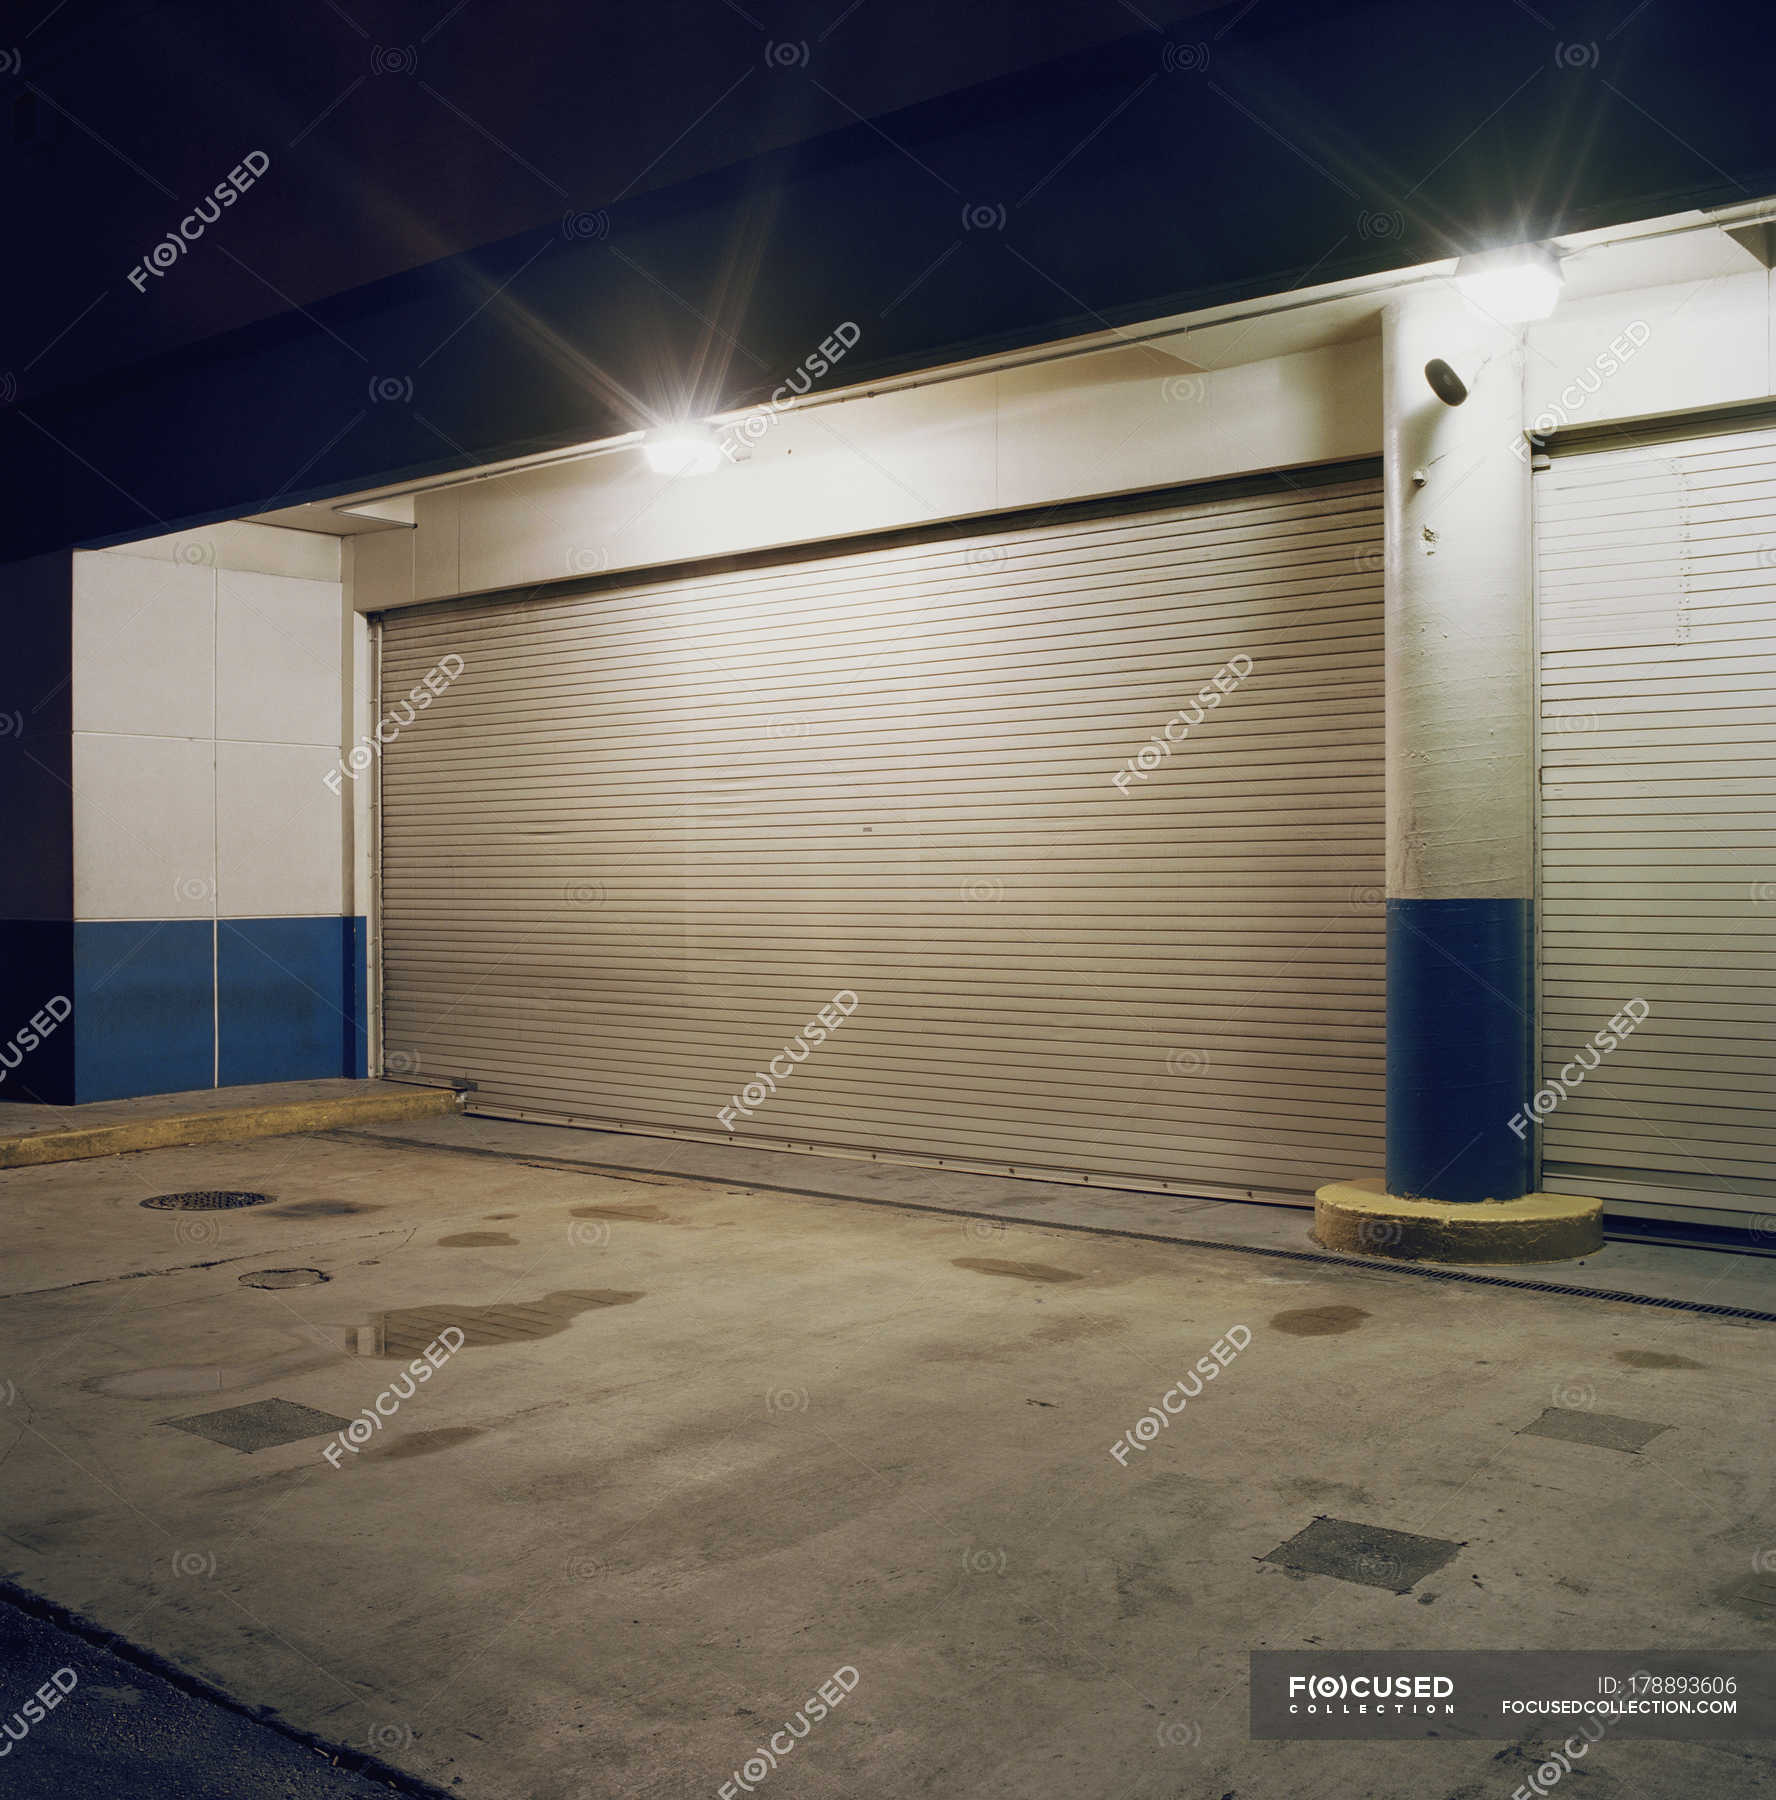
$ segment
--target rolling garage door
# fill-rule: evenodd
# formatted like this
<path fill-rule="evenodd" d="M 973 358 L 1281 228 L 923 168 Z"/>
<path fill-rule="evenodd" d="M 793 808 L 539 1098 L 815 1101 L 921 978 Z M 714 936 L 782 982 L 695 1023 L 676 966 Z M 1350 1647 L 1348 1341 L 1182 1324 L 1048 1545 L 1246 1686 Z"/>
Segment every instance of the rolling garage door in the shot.
<path fill-rule="evenodd" d="M 1650 1211 L 1692 1208 L 1767 1215 L 1776 1192 L 1776 518 L 1776 431 L 1763 430 L 1560 455 L 1537 478 L 1542 743 L 1541 904 L 1544 1080 L 1559 1074 L 1629 1000 L 1645 1000 L 1646 1020 L 1574 1088 L 1543 1125 L 1544 1186 L 1595 1193 Z"/>
<path fill-rule="evenodd" d="M 497 1113 L 863 1154 L 1223 1194 L 1305 1195 L 1319 1182 L 1380 1167 L 1383 1048 L 1382 646 L 1379 482 L 1293 479 L 1007 525 L 569 593 L 401 611 L 383 619 L 384 706 L 452 656 L 463 673 L 388 746 L 381 769 L 383 1042 L 390 1068 L 475 1083 L 474 1105 Z"/>

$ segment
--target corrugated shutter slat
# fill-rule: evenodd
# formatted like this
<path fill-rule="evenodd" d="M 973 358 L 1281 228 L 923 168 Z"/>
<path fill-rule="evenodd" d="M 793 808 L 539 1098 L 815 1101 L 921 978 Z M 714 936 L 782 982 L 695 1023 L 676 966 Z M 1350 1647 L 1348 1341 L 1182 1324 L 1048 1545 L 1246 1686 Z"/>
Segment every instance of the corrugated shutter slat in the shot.
<path fill-rule="evenodd" d="M 383 694 L 403 696 L 447 653 L 463 658 L 463 675 L 387 747 L 381 770 L 385 1049 L 429 1079 L 471 1078 L 480 1107 L 640 1130 L 721 1134 L 718 1114 L 841 988 L 856 991 L 858 1010 L 738 1128 L 742 1139 L 1148 1185 L 1302 1197 L 1324 1180 L 1380 1167 L 1383 1048 L 1381 509 L 1376 480 L 1288 481 L 1259 493 L 1174 499 L 1117 517 L 1093 516 L 584 592 L 397 611 L 383 621 Z M 1253 671 L 1127 799 L 1111 777 L 1237 653 Z"/>
<path fill-rule="evenodd" d="M 1543 1124 L 1544 1185 L 1623 1198 L 1660 1211 L 1696 1207 L 1765 1215 L 1776 1195 L 1776 741 L 1776 431 L 1768 429 L 1559 456 L 1536 478 L 1541 670 L 1541 833 L 1540 916 L 1544 1079 L 1558 1075 L 1628 998 L 1645 998 L 1650 1016 Z"/>

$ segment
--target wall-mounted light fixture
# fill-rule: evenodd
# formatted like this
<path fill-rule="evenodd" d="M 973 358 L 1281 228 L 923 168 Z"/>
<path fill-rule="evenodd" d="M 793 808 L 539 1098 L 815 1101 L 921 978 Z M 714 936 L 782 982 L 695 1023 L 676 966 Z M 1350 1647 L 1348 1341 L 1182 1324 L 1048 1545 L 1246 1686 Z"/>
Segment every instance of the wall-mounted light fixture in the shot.
<path fill-rule="evenodd" d="M 1454 277 L 1458 291 L 1476 307 L 1505 324 L 1521 324 L 1547 317 L 1555 308 L 1564 286 L 1558 255 L 1546 245 L 1522 245 L 1464 256 L 1457 263 Z"/>
<path fill-rule="evenodd" d="M 1433 358 L 1424 365 L 1424 375 L 1434 395 L 1448 407 L 1460 406 L 1467 398 L 1469 389 L 1461 377 L 1445 359 Z"/>
<path fill-rule="evenodd" d="M 721 465 L 722 453 L 716 434 L 709 426 L 694 422 L 684 422 L 663 427 L 649 434 L 643 444 L 650 467 L 657 473 L 672 476 L 709 473 Z"/>

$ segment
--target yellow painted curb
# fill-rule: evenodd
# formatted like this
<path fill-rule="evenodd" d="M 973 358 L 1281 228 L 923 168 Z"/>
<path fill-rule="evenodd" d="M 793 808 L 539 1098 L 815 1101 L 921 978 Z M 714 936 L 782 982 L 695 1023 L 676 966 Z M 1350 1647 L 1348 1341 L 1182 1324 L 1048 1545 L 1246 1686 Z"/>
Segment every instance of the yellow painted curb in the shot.
<path fill-rule="evenodd" d="M 414 1088 L 408 1091 L 213 1109 L 101 1125 L 0 1136 L 0 1168 L 31 1166 L 145 1150 L 334 1129 L 346 1126 L 451 1114 L 460 1110 L 461 1097 L 452 1089 Z"/>
<path fill-rule="evenodd" d="M 1509 1202 L 1451 1203 L 1389 1195 L 1379 1177 L 1328 1184 L 1316 1193 L 1313 1240 L 1331 1250 L 1397 1260 L 1465 1264 L 1528 1264 L 1569 1260 L 1598 1251 L 1603 1245 L 1601 1200 L 1539 1191 Z"/>

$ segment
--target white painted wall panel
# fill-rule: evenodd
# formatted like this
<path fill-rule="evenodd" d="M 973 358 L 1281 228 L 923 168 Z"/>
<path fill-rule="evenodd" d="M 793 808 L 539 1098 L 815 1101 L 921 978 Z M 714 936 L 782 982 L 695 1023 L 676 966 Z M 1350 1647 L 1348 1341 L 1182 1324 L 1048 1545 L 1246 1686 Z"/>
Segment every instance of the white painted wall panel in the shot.
<path fill-rule="evenodd" d="M 1563 425 L 1583 425 L 1762 398 L 1771 392 L 1769 271 L 1754 269 L 1741 273 L 1564 302 L 1550 318 L 1529 328 L 1525 376 L 1527 419 L 1544 416 Z"/>
<path fill-rule="evenodd" d="M 76 917 L 83 920 L 147 920 L 210 918 L 215 911 L 214 807 L 215 803 L 214 747 L 207 739 L 135 736 L 76 732 L 73 737 L 73 784 L 76 797 L 74 843 Z"/>
<path fill-rule="evenodd" d="M 207 737 L 211 734 L 214 700 L 215 571 L 208 567 L 135 556 L 80 554 L 73 558 L 73 723 L 76 731 L 101 731 L 169 737 Z"/>
<path fill-rule="evenodd" d="M 343 849 L 346 800 L 332 792 L 322 779 L 327 763 L 307 746 L 226 742 L 216 745 L 218 902 L 220 916 L 227 918 L 331 915 L 344 911 Z"/>
<path fill-rule="evenodd" d="M 75 723 L 74 825 L 77 917 L 84 920 L 326 915 L 345 907 L 350 846 L 342 802 L 322 780 L 340 756 L 350 707 L 345 664 L 354 629 L 341 582 L 209 564 L 212 555 L 291 567 L 338 567 L 337 539 L 318 549 L 298 542 L 313 533 L 244 526 L 117 551 L 75 553 L 72 680 Z"/>
<path fill-rule="evenodd" d="M 1160 349 L 1114 348 L 1043 366 L 966 377 L 777 414 L 745 459 L 699 479 L 653 474 L 638 448 L 510 474 L 417 495 L 412 596 L 419 600 L 845 537 L 1006 510 L 1372 455 L 1380 448 L 1379 356 L 1375 341 L 1363 339 L 1207 371 Z M 402 573 L 379 565 L 375 604 L 388 604 Z"/>
<path fill-rule="evenodd" d="M 339 742 L 343 659 L 340 583 L 225 570 L 217 574 L 217 736 L 238 741 L 333 746 Z"/>

